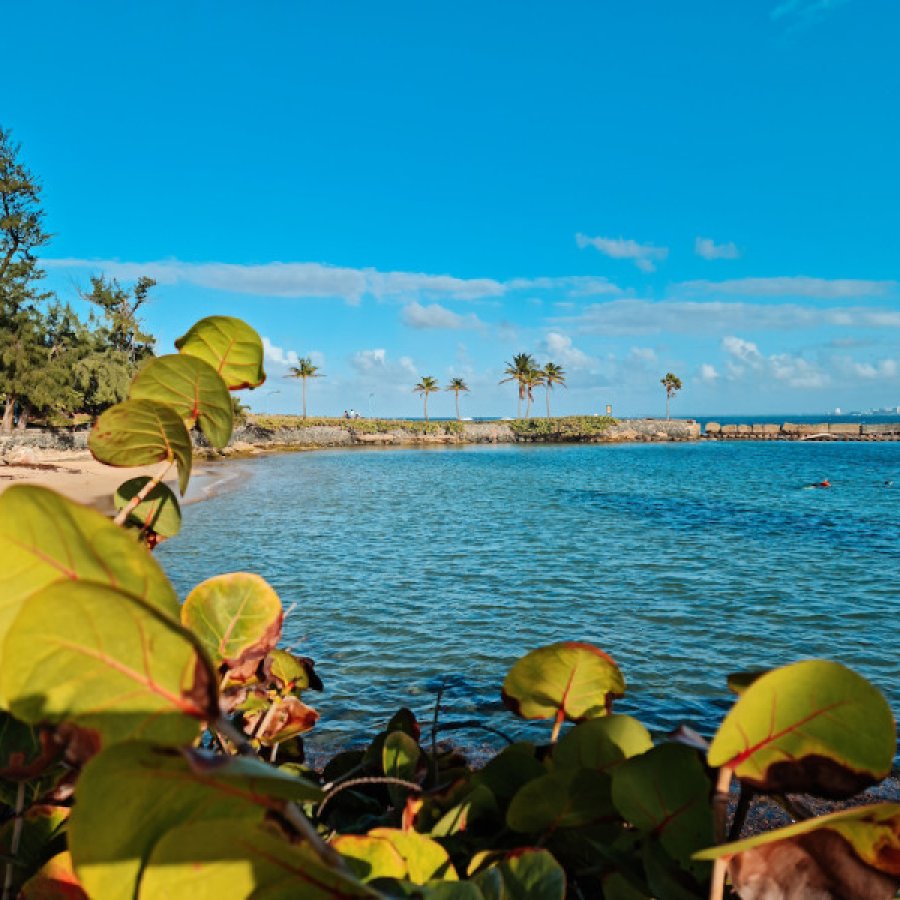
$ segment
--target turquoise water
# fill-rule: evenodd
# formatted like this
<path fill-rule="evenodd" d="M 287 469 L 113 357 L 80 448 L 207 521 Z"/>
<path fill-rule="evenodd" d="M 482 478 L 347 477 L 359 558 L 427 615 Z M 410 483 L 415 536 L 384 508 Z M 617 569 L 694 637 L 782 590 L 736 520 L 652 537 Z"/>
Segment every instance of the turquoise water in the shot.
<path fill-rule="evenodd" d="M 237 488 L 186 509 L 185 530 L 157 551 L 181 594 L 214 573 L 242 570 L 258 572 L 274 584 L 286 606 L 297 604 L 286 625 L 287 643 L 315 659 L 327 691 L 309 698 L 323 715 L 309 744 L 331 750 L 368 737 L 402 704 L 430 722 L 437 686 L 445 681 L 442 720 L 474 718 L 515 735 L 529 733 L 498 702 L 501 679 L 517 656 L 538 645 L 565 639 L 591 641 L 611 654 L 625 671 L 629 693 L 620 706 L 660 732 L 684 722 L 709 735 L 732 702 L 724 686 L 727 672 L 825 656 L 852 666 L 877 683 L 900 712 L 896 649 L 900 547 L 900 443 L 724 443 L 666 445 L 489 447 L 326 451 L 273 456 L 236 464 Z M 830 478 L 832 490 L 803 490 L 804 483 Z M 485 735 L 466 732 L 464 740 L 481 743 Z"/>

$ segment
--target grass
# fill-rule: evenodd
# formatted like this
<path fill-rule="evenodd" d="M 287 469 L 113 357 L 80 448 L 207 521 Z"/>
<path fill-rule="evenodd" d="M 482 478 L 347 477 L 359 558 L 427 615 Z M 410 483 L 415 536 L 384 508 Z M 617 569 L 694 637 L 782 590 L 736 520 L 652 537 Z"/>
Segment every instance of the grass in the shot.
<path fill-rule="evenodd" d="M 567 416 L 569 417 L 520 419 L 507 423 L 518 436 L 523 437 L 564 439 L 577 439 L 600 435 L 612 425 L 616 424 L 617 420 L 611 417 L 603 416 Z"/>
<path fill-rule="evenodd" d="M 354 419 L 311 417 L 305 420 L 300 416 L 290 415 L 247 415 L 247 425 L 274 430 L 321 426 L 348 429 L 356 433 L 369 434 L 377 434 L 400 431 L 410 434 L 429 434 L 433 435 L 460 434 L 464 431 L 463 423 L 455 421 L 428 422 L 391 419 L 377 419 L 366 418 Z"/>

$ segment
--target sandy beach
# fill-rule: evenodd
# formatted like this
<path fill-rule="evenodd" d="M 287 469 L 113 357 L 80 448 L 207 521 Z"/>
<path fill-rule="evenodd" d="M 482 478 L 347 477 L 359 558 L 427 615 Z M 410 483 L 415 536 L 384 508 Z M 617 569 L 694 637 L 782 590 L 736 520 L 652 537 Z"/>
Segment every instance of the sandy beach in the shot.
<path fill-rule="evenodd" d="M 119 484 L 128 479 L 140 475 L 153 475 L 161 469 L 160 465 L 131 468 L 114 468 L 103 464 L 94 459 L 89 451 L 43 451 L 30 449 L 17 453 L 9 453 L 4 464 L 0 461 L 0 493 L 13 484 L 34 484 L 50 488 L 77 502 L 93 506 L 106 512 L 113 510 L 113 495 Z M 166 481 L 174 487 L 175 479 L 174 475 Z M 194 470 L 194 478 L 204 473 Z"/>

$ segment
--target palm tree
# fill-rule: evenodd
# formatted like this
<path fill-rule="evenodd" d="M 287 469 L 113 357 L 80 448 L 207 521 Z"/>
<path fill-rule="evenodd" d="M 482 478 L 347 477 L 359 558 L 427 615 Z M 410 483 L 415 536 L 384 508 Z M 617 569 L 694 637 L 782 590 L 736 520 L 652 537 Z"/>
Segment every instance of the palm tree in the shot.
<path fill-rule="evenodd" d="M 310 357 L 300 358 L 297 366 L 291 367 L 288 374 L 284 377 L 302 379 L 302 416 L 305 421 L 307 418 L 307 404 L 306 400 L 307 386 L 307 379 L 313 378 L 325 377 L 324 374 L 319 372 L 319 367 L 313 364 Z"/>
<path fill-rule="evenodd" d="M 669 406 L 670 398 L 674 396 L 682 387 L 682 381 L 674 374 L 669 372 L 661 379 L 660 383 L 664 386 L 666 393 L 666 419 L 669 420 Z"/>
<path fill-rule="evenodd" d="M 456 416 L 457 420 L 460 420 L 459 398 L 459 394 L 461 391 L 468 392 L 469 388 L 466 384 L 464 379 L 460 377 L 456 377 L 451 379 L 450 383 L 446 389 L 448 391 L 452 391 L 455 393 L 456 409 Z"/>
<path fill-rule="evenodd" d="M 521 402 L 526 396 L 527 388 L 525 383 L 528 379 L 530 372 L 536 368 L 535 362 L 531 354 L 519 353 L 514 356 L 511 362 L 507 363 L 503 373 L 509 376 L 498 383 L 502 384 L 510 382 L 516 382 L 518 386 L 517 418 L 521 418 Z"/>
<path fill-rule="evenodd" d="M 565 386 L 566 375 L 562 367 L 552 362 L 548 362 L 543 369 L 543 383 L 545 387 L 547 410 L 547 418 L 550 418 L 550 395 L 554 384 Z"/>
<path fill-rule="evenodd" d="M 439 384 L 435 378 L 429 376 L 421 377 L 420 382 L 413 388 L 413 392 L 418 393 L 423 395 L 424 416 L 426 424 L 428 422 L 427 399 L 429 394 L 440 390 Z"/>
<path fill-rule="evenodd" d="M 544 384 L 544 377 L 543 370 L 535 366 L 524 373 L 522 377 L 522 383 L 525 389 L 527 401 L 526 406 L 526 419 L 530 419 L 531 406 L 534 401 L 533 389 L 538 386 Z"/>

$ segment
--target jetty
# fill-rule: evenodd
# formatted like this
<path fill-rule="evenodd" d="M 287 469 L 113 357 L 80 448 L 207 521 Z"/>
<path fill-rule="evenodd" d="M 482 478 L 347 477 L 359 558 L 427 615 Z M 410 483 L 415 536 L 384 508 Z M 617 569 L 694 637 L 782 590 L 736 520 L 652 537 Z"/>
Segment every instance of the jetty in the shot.
<path fill-rule="evenodd" d="M 709 422 L 704 426 L 702 437 L 708 440 L 775 440 L 822 441 L 900 441 L 900 420 L 888 423 L 810 423 L 801 424 L 786 422 L 782 424 L 761 423 L 757 424 L 721 424 L 717 422 Z"/>

